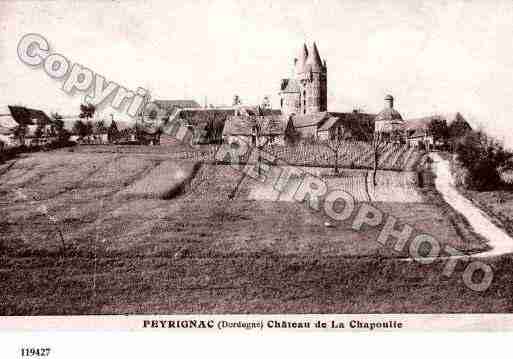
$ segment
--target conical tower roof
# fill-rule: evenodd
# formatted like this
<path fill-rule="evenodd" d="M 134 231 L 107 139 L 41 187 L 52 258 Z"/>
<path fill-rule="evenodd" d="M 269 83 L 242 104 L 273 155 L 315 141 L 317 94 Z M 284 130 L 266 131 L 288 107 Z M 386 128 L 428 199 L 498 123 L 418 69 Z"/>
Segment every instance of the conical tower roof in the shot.
<path fill-rule="evenodd" d="M 296 66 L 296 74 L 300 74 L 305 72 L 305 68 L 308 57 L 308 50 L 306 44 L 302 45 L 299 54 L 298 60 Z"/>
<path fill-rule="evenodd" d="M 308 56 L 306 63 L 306 69 L 307 71 L 320 72 L 323 70 L 323 67 L 321 59 L 316 45 L 314 41 L 313 45 L 310 50 Z"/>

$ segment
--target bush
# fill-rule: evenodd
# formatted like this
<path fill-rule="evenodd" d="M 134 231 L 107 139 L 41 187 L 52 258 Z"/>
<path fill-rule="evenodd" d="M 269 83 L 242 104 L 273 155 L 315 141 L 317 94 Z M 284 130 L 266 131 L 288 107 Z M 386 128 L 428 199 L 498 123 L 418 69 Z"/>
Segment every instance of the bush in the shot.
<path fill-rule="evenodd" d="M 457 163 L 456 168 L 461 167 L 461 169 L 457 170 L 456 176 L 459 177 L 459 184 L 469 189 L 481 190 L 494 189 L 501 184 L 501 178 L 500 173 L 503 168 L 508 165 L 510 159 L 512 158 L 513 154 L 505 150 L 501 144 L 481 131 L 470 132 L 461 139 L 456 147 L 456 157 Z"/>

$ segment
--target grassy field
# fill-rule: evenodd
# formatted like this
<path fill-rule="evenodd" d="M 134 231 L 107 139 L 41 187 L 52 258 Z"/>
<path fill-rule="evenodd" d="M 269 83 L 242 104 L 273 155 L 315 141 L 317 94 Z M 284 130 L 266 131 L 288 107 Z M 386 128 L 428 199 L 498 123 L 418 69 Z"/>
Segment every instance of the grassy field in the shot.
<path fill-rule="evenodd" d="M 461 278 L 462 265 L 450 279 L 443 276 L 443 261 L 428 266 L 397 260 L 408 255 L 376 242 L 382 227 L 365 227 L 356 233 L 351 227 L 352 219 L 327 227 L 324 215 L 296 202 L 256 200 L 250 196 L 259 185 L 246 176 L 233 199 L 228 198 L 240 179 L 240 173 L 228 166 L 200 165 L 193 161 L 171 160 L 164 152 L 154 153 L 99 153 L 69 152 L 65 150 L 28 155 L 0 166 L 0 288 L 4 294 L 0 302 L 0 314 L 8 314 L 189 313 L 214 313 L 425 312 L 475 312 L 508 311 L 512 309 L 510 285 L 512 260 L 504 258 L 491 263 L 496 271 L 493 285 L 484 293 L 473 292 L 464 285 Z M 372 202 L 373 206 L 399 219 L 399 225 L 407 223 L 415 227 L 415 233 L 429 233 L 441 242 L 467 252 L 483 250 L 487 245 L 470 230 L 464 220 L 445 205 L 426 179 L 425 187 L 417 189 L 422 202 Z M 389 178 L 383 175 L 383 181 L 401 185 L 403 178 L 396 174 Z"/>

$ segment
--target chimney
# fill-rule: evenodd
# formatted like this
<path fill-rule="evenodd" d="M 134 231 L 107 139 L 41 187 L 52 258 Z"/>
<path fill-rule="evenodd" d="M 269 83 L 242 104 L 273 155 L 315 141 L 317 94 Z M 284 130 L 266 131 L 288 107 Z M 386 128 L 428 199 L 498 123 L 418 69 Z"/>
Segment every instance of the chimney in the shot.
<path fill-rule="evenodd" d="M 389 108 L 392 109 L 394 105 L 394 98 L 390 95 L 386 95 L 384 101 L 385 99 L 385 108 Z"/>

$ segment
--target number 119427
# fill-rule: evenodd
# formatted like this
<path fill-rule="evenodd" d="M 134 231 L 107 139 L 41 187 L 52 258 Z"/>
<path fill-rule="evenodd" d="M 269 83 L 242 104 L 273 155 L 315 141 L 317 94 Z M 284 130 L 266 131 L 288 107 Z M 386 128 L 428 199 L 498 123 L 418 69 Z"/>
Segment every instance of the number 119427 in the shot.
<path fill-rule="evenodd" d="M 51 349 L 49 348 L 21 348 L 21 356 L 24 357 L 48 357 L 50 354 Z"/>

